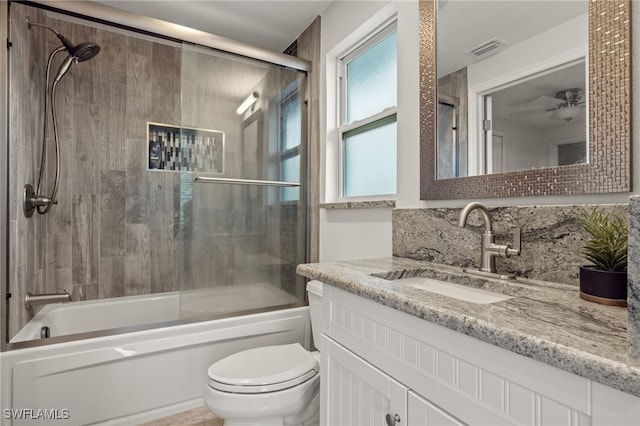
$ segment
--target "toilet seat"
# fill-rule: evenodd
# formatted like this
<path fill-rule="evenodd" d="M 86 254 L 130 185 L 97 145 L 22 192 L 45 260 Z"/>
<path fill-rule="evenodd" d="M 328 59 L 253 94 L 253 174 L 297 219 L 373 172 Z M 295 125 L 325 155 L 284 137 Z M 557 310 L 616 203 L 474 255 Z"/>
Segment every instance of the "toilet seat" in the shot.
<path fill-rule="evenodd" d="M 293 387 L 310 379 L 317 375 L 319 370 L 319 364 L 317 358 L 307 351 L 298 343 L 293 344 L 263 347 L 246 350 L 229 356 L 211 365 L 208 370 L 208 385 L 214 389 L 225 392 L 250 394 L 259 393 L 273 392 Z"/>

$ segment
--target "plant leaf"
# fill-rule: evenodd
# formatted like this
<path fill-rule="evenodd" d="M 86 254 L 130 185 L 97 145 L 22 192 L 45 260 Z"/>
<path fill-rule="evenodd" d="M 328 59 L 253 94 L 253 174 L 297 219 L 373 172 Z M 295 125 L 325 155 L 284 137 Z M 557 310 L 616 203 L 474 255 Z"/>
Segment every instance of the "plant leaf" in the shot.
<path fill-rule="evenodd" d="M 593 209 L 589 210 L 582 208 L 581 213 L 577 216 L 577 220 L 590 235 L 592 238 L 585 243 L 580 252 L 584 258 L 595 265 L 602 270 L 613 271 L 624 271 L 627 267 L 627 259 L 628 229 L 626 223 L 617 215 L 613 213 L 611 218 L 608 214 L 603 214 L 596 205 Z"/>

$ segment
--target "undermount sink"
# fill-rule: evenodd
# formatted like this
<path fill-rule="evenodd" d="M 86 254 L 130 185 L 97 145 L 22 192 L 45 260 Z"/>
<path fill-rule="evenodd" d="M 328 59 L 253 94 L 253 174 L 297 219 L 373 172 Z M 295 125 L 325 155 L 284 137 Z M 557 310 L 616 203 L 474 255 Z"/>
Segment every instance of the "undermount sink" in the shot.
<path fill-rule="evenodd" d="M 408 277 L 399 279 L 393 281 L 419 289 L 435 293 L 460 300 L 478 304 L 489 304 L 503 301 L 514 298 L 513 297 L 490 291 L 466 286 L 423 277 Z"/>

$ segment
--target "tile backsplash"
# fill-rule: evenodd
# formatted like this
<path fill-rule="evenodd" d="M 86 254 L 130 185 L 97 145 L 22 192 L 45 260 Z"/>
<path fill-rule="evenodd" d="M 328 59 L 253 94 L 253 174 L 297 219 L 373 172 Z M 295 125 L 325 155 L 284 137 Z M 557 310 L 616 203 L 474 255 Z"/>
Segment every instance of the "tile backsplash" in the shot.
<path fill-rule="evenodd" d="M 563 206 L 534 206 L 489 208 L 497 244 L 510 244 L 513 238 L 512 228 L 521 227 L 521 256 L 495 259 L 498 272 L 547 281 L 578 285 L 579 266 L 586 263 L 580 256 L 580 248 L 588 236 L 576 219 L 582 206 L 576 205 Z M 480 261 L 480 245 L 484 224 L 480 212 L 471 212 L 465 228 L 458 227 L 461 208 L 433 208 L 429 209 L 396 209 L 393 214 L 393 256 L 403 257 L 463 267 L 478 268 Z M 628 220 L 628 204 L 601 205 L 604 212 L 613 212 Z"/>

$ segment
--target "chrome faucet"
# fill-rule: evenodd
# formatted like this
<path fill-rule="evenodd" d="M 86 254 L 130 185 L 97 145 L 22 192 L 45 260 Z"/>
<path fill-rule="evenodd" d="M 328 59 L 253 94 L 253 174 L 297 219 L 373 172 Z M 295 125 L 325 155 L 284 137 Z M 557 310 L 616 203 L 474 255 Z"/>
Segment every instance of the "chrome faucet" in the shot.
<path fill-rule="evenodd" d="M 513 248 L 508 244 L 503 245 L 495 244 L 495 235 L 492 228 L 492 220 L 488 210 L 484 205 L 478 202 L 471 202 L 462 210 L 458 224 L 461 228 L 466 226 L 467 218 L 472 211 L 477 210 L 482 214 L 484 221 L 485 229 L 482 235 L 481 246 L 481 264 L 479 271 L 496 274 L 495 257 L 498 256 L 507 258 L 514 255 L 520 255 L 521 248 L 520 237 L 520 228 L 514 228 L 513 237 Z"/>

